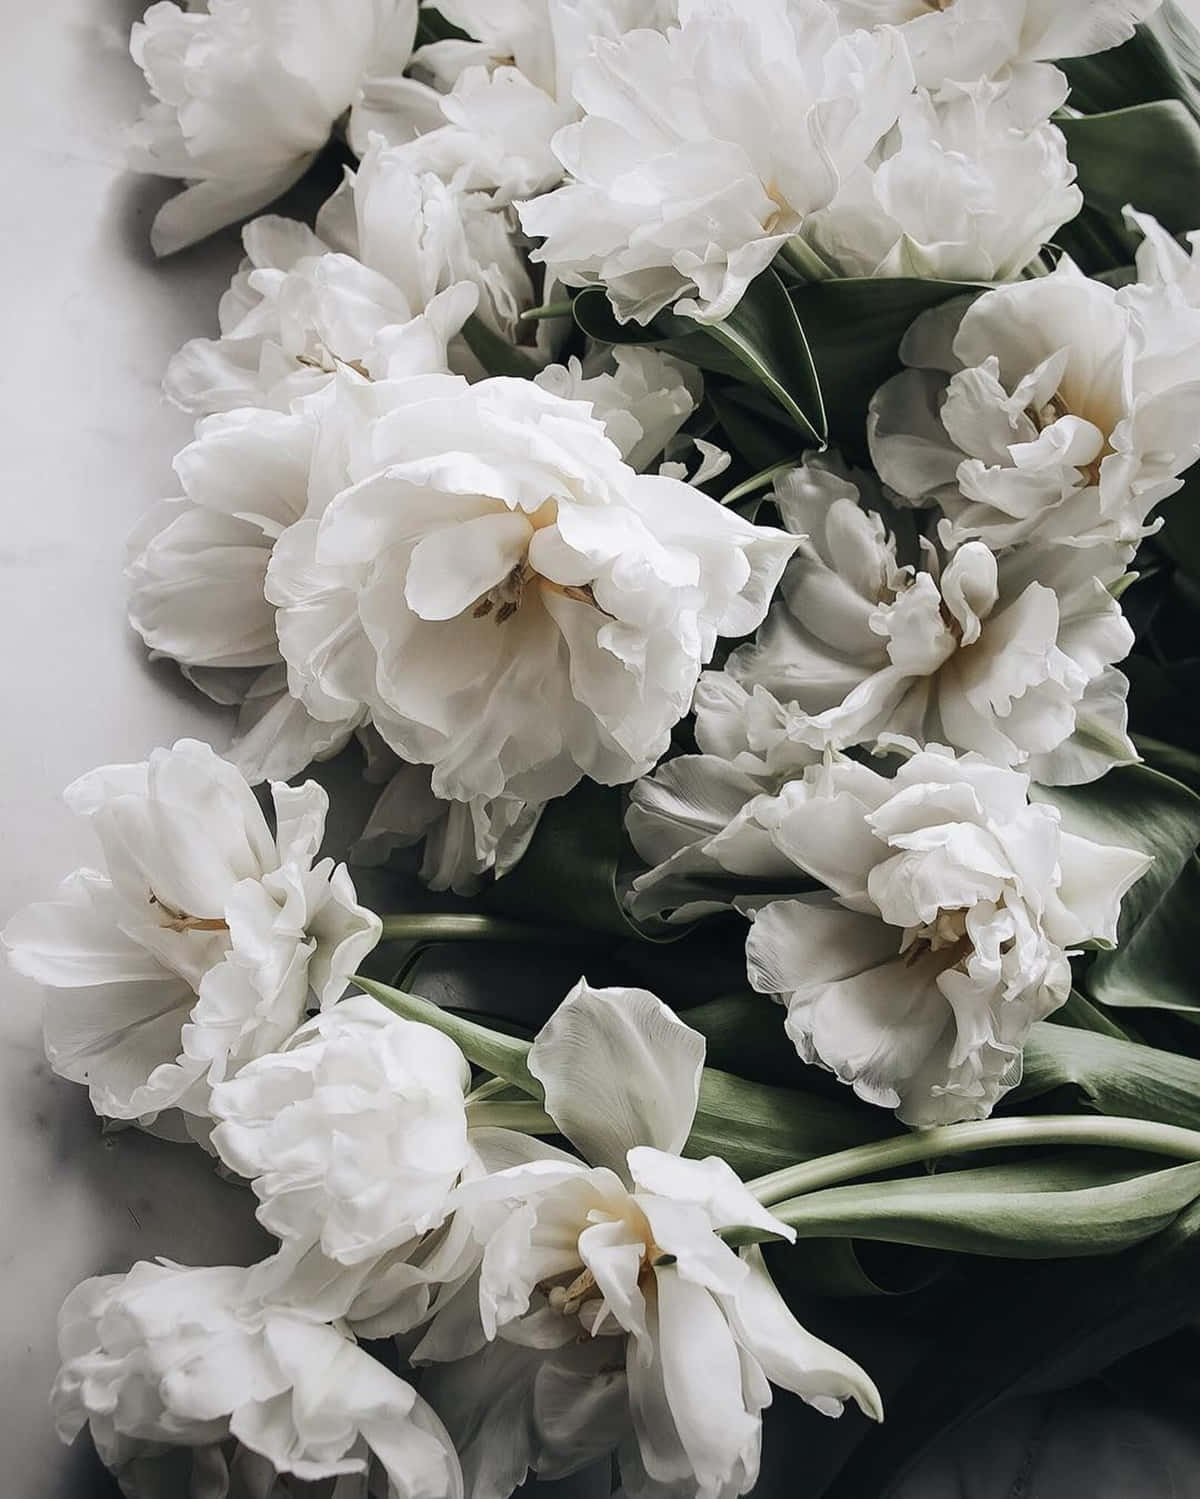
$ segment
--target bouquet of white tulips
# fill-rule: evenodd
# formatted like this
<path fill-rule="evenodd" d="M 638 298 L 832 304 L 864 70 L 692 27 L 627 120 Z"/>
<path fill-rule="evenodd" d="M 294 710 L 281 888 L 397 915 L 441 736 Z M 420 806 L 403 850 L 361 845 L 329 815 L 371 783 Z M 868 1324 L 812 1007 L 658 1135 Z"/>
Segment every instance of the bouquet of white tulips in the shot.
<path fill-rule="evenodd" d="M 754 1488 L 773 1391 L 799 1396 L 777 1429 L 797 1499 L 882 1496 L 940 1431 L 1015 1388 L 1090 1373 L 1196 1320 L 1200 1236 L 1200 712 L 1200 116 L 1200 35 L 1157 0 L 487 0 L 196 0 L 152 5 L 130 41 L 154 98 L 133 130 L 133 165 L 184 183 L 153 222 L 160 255 L 240 222 L 244 248 L 210 336 L 187 342 L 165 372 L 167 396 L 197 418 L 172 495 L 149 508 L 128 549 L 129 618 L 149 648 L 237 716 L 224 754 L 191 739 L 85 774 L 66 791 L 102 854 L 4 932 L 12 964 L 44 986 L 46 1054 L 104 1118 L 164 1133 L 235 1177 L 278 1250 L 253 1267 L 145 1263 L 80 1285 L 63 1305 L 54 1410 L 64 1441 L 83 1429 L 133 1499 L 335 1494 L 338 1499 L 505 1499 L 523 1482 L 610 1464 L 629 1499 L 734 1499 Z M 347 865 L 321 855 L 331 785 L 362 813 Z"/>

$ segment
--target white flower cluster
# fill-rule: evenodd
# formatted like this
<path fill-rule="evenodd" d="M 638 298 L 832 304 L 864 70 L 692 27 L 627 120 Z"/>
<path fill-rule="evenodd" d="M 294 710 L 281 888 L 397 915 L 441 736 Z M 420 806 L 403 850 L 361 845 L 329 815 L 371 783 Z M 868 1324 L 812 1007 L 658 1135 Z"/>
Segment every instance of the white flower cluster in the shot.
<path fill-rule="evenodd" d="M 247 1468 L 309 1480 L 355 1474 L 407 1499 L 459 1499 L 512 1492 L 528 1473 L 567 1474 L 612 1451 L 630 1493 L 741 1495 L 757 1478 L 761 1412 L 777 1383 L 833 1415 L 851 1398 L 878 1419 L 879 1394 L 857 1364 L 803 1330 L 778 1295 L 758 1248 L 732 1249 L 720 1235 L 795 1239 L 719 1157 L 683 1158 L 698 1104 L 705 1042 L 648 991 L 574 987 L 528 1050 L 528 1072 L 545 1093 L 541 1129 L 566 1137 L 578 1155 L 486 1120 L 470 1097 L 471 1068 L 450 1038 L 359 993 L 332 1004 L 380 929 L 357 905 L 343 872 L 310 864 L 325 812 L 314 788 L 275 788 L 279 829 L 273 841 L 245 781 L 209 751 L 186 740 L 144 766 L 101 769 L 70 790 L 101 830 L 111 878 L 81 871 L 59 903 L 29 908 L 4 934 L 17 965 L 50 985 L 47 1043 L 55 1068 L 90 1085 L 97 1110 L 125 1118 L 174 1105 L 211 1124 L 208 1146 L 255 1190 L 260 1222 L 279 1239 L 278 1253 L 251 1269 L 146 1263 L 81 1284 L 62 1306 L 54 1414 L 65 1441 L 87 1424 L 102 1457 L 132 1493 L 168 1497 L 181 1477 L 174 1449 L 185 1448 L 198 1491 L 224 1497 Z M 355 1338 L 408 1333 L 427 1397 L 362 1351 Z M 301 1025 L 309 983 L 324 1005 Z"/>
<path fill-rule="evenodd" d="M 196 1139 L 250 1186 L 278 1252 L 253 1268 L 145 1264 L 83 1284 L 63 1306 L 55 1413 L 65 1439 L 85 1426 L 130 1494 L 272 1494 L 277 1474 L 406 1499 L 506 1499 L 529 1473 L 554 1479 L 614 1453 L 630 1499 L 735 1499 L 752 1488 L 773 1384 L 834 1415 L 850 1400 L 878 1419 L 879 1394 L 859 1366 L 800 1327 L 773 1284 L 759 1242 L 796 1237 L 778 1197 L 716 1156 L 694 1158 L 706 1043 L 649 991 L 575 986 L 509 1073 L 480 1082 L 433 1012 L 355 975 L 387 930 L 321 846 L 328 800 L 304 769 L 357 740 L 380 795 L 356 850 L 366 864 L 423 839 L 425 883 L 468 895 L 523 859 L 546 806 L 584 781 L 629 788 L 626 828 L 645 866 L 624 898 L 633 924 L 740 911 L 749 987 L 782 1003 L 781 1024 L 800 1056 L 915 1128 L 983 1119 L 1018 1080 L 1031 1027 L 1066 1002 L 1079 949 L 1116 944 L 1122 899 L 1150 859 L 1077 834 L 1054 800 L 1137 761 L 1121 668 L 1135 641 L 1119 600 L 1157 508 L 1200 455 L 1200 262 L 1144 213 L 1135 271 L 1094 280 L 1049 244 L 1084 202 L 1056 116 L 1069 91 L 1056 63 L 1122 43 L 1156 0 L 440 0 L 209 0 L 151 6 L 132 43 L 157 100 L 134 132 L 137 165 L 188 184 L 155 220 L 154 246 L 166 253 L 271 205 L 331 141 L 354 162 L 310 226 L 273 213 L 251 219 L 215 337 L 192 339 L 170 364 L 165 389 L 197 424 L 174 464 L 181 493 L 152 507 L 129 544 L 129 617 L 147 646 L 240 716 L 228 760 L 192 740 L 81 777 L 66 799 L 95 829 L 104 859 L 13 919 L 3 936 L 15 967 L 46 985 L 46 1052 L 104 1116 Z M 755 345 L 754 281 L 778 291 L 833 278 L 954 281 L 925 299 L 871 403 L 855 466 L 803 438 L 719 500 L 708 494 L 752 420 L 788 375 Z M 421 1393 L 358 1344 L 395 1336 Z M 251 787 L 269 780 L 272 824 Z"/>

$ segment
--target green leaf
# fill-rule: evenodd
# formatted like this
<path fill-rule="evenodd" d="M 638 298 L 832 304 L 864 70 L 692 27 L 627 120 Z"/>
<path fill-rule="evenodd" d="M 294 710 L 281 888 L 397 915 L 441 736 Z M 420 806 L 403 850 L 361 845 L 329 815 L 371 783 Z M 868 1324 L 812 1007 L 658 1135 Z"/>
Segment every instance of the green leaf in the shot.
<path fill-rule="evenodd" d="M 1005 1099 L 1005 1107 L 1024 1112 L 1022 1106 L 1035 1097 L 1052 1101 L 1056 1111 L 1064 1091 L 1073 1107 L 1114 1117 L 1141 1118 L 1200 1130 L 1200 1062 L 1175 1053 L 1093 1032 L 1044 1023 L 1035 1026 L 1025 1047 L 1022 1083 Z"/>
<path fill-rule="evenodd" d="M 462 40 L 469 40 L 467 33 L 447 20 L 435 7 L 425 4 L 420 9 L 416 41 L 416 46 L 422 46 L 449 39 Z"/>
<path fill-rule="evenodd" d="M 934 1283 L 953 1261 L 935 1251 L 914 1249 L 910 1246 L 844 1239 L 799 1239 L 796 1244 L 787 1248 L 789 1278 L 802 1287 L 807 1298 L 816 1295 L 841 1298 L 858 1297 L 891 1297 L 909 1295 Z"/>
<path fill-rule="evenodd" d="M 1112 1257 L 1041 1264 L 984 1263 L 975 1279 L 962 1286 L 938 1337 L 928 1340 L 923 1358 L 901 1361 L 899 1376 L 882 1380 L 886 1418 L 882 1426 L 869 1429 L 833 1482 L 821 1491 L 821 1499 L 886 1498 L 940 1436 L 1000 1401 L 1030 1393 L 1066 1387 L 1100 1373 L 1117 1360 L 1194 1322 L 1200 1314 L 1200 1205 L 1183 1211 L 1166 1230 L 1149 1242 Z"/>
<path fill-rule="evenodd" d="M 735 309 L 721 323 L 700 325 L 704 333 L 739 361 L 751 379 L 761 384 L 776 400 L 806 439 L 822 448 L 827 445 L 829 428 L 821 386 L 805 332 L 794 304 L 778 274 L 770 267 L 752 282 Z"/>
<path fill-rule="evenodd" d="M 805 1237 L 856 1237 L 962 1253 L 1029 1259 L 1105 1254 L 1125 1249 L 1161 1231 L 1200 1195 L 1200 1162 L 1151 1170 L 1145 1157 L 1079 1151 L 1052 1159 L 974 1168 L 928 1176 L 829 1188 L 803 1195 L 771 1207 L 772 1213 Z"/>
<path fill-rule="evenodd" d="M 1070 106 L 1088 115 L 1164 99 L 1179 99 L 1200 120 L 1200 91 L 1196 88 L 1200 72 L 1200 35 L 1178 5 L 1167 1 L 1151 19 L 1138 27 L 1135 36 L 1121 47 L 1078 59 L 1062 60 L 1059 65 L 1071 80 Z"/>
<path fill-rule="evenodd" d="M 462 330 L 463 339 L 489 376 L 508 376 L 530 379 L 538 372 L 537 367 L 529 357 L 482 322 L 476 314 L 471 314 Z"/>
<path fill-rule="evenodd" d="M 686 1023 L 705 1037 L 707 1062 L 741 1076 L 782 1086 L 815 1088 L 831 1097 L 844 1096 L 845 1088 L 831 1076 L 802 1062 L 784 1031 L 785 1010 L 763 995 L 747 992 L 720 997 L 687 1009 L 682 1016 Z"/>
<path fill-rule="evenodd" d="M 706 390 L 706 397 L 723 429 L 727 444 L 738 458 L 750 468 L 760 471 L 793 458 L 797 451 L 797 435 L 792 427 L 785 426 L 783 412 L 758 389 L 738 384 L 729 384 L 719 387 L 712 383 Z"/>
<path fill-rule="evenodd" d="M 674 941 L 686 934 L 688 927 L 634 922 L 621 902 L 618 880 L 627 853 L 623 828 L 624 801 L 621 789 L 584 781 L 569 794 L 549 804 L 523 858 L 514 869 L 487 888 L 480 900 L 485 909 L 536 922 L 575 925 L 595 932 L 648 941 Z"/>
<path fill-rule="evenodd" d="M 1053 1013 L 1048 1022 L 1052 1025 L 1099 1033 L 1124 1040 L 1136 1039 L 1127 1028 L 1118 1024 L 1101 1009 L 1076 990 L 1072 990 L 1063 1006 Z"/>
<path fill-rule="evenodd" d="M 1176 780 L 1194 792 L 1200 793 L 1200 755 L 1178 746 L 1144 735 L 1134 734 L 1132 738 L 1139 753 L 1150 767 Z"/>
<path fill-rule="evenodd" d="M 868 404 L 879 387 L 900 370 L 899 345 L 910 324 L 923 312 L 957 296 L 976 294 L 985 288 L 975 284 L 907 278 L 840 278 L 794 287 L 789 296 L 803 328 L 831 420 L 829 434 L 834 441 L 860 457 L 865 451 L 865 432 Z"/>
<path fill-rule="evenodd" d="M 1156 535 L 1155 541 L 1169 557 L 1192 578 L 1200 579 L 1200 466 L 1194 466 L 1185 475 L 1183 488 L 1159 507 L 1157 513 L 1163 520 L 1163 528 Z"/>
<path fill-rule="evenodd" d="M 1174 98 L 1099 114 L 1059 120 L 1087 207 L 1101 216 L 1127 247 L 1129 260 L 1141 237 L 1124 230 L 1122 212 L 1127 204 L 1155 216 L 1170 232 L 1181 233 L 1193 227 L 1200 187 L 1200 124 L 1185 104 Z"/>
<path fill-rule="evenodd" d="M 1193 854 L 1200 840 L 1200 797 L 1175 780 L 1143 765 L 1116 769 L 1098 782 L 1082 787 L 1036 788 L 1035 795 L 1060 807 L 1066 828 L 1098 841 L 1140 849 L 1152 855 L 1155 862 L 1124 898 L 1115 951 L 1095 954 L 1086 970 L 1082 984 L 1089 996 L 1105 1005 L 1190 1011 L 1200 1008 L 1200 974 L 1195 937 L 1195 911 L 1200 908 L 1200 868 Z"/>
<path fill-rule="evenodd" d="M 1186 862 L 1175 880 L 1115 952 L 1098 955 L 1088 971 L 1087 986 L 1098 1000 L 1113 1006 L 1200 1012 L 1200 948 L 1197 944 L 1197 914 L 1200 910 L 1200 861 L 1194 855 Z"/>
<path fill-rule="evenodd" d="M 693 1159 L 718 1154 L 746 1181 L 781 1168 L 897 1133 L 894 1121 L 880 1111 L 856 1107 L 851 1103 L 789 1088 L 772 1087 L 706 1066 L 702 1076 L 699 1107 L 684 1153 Z"/>
<path fill-rule="evenodd" d="M 573 299 L 572 312 L 577 326 L 593 340 L 614 345 L 640 345 L 657 347 L 707 371 L 744 379 L 745 371 L 741 361 L 708 338 L 695 320 L 681 317 L 666 311 L 660 313 L 646 326 L 633 321 L 621 323 L 616 317 L 604 286 L 590 286 L 579 291 Z"/>
<path fill-rule="evenodd" d="M 1143 765 L 1115 768 L 1100 781 L 1077 787 L 1032 787 L 1030 796 L 1058 807 L 1066 830 L 1097 842 L 1141 850 L 1154 858 L 1150 869 L 1124 897 L 1118 934 L 1118 952 L 1156 909 L 1189 862 L 1200 839 L 1200 798 L 1180 783 Z M 1088 990 L 1093 998 L 1106 999 L 1096 986 L 1112 963 L 1114 955 L 1104 954 L 1097 958 L 1089 971 Z"/>

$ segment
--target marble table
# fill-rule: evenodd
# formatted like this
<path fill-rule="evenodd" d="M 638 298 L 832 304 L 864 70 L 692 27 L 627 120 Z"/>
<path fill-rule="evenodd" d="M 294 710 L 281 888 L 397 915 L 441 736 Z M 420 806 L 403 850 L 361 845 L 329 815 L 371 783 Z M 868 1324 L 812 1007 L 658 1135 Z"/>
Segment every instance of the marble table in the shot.
<path fill-rule="evenodd" d="M 65 872 L 94 858 L 87 831 L 61 805 L 61 787 L 99 763 L 140 759 L 154 746 L 191 734 L 222 745 L 230 732 L 226 716 L 192 692 L 167 664 L 151 665 L 124 620 L 121 571 L 124 536 L 149 502 L 174 490 L 170 459 L 189 436 L 189 420 L 166 405 L 158 386 L 166 359 L 185 338 L 214 329 L 216 300 L 239 256 L 233 232 L 164 263 L 155 263 L 148 246 L 148 224 L 166 186 L 124 174 L 120 135 L 142 98 L 140 77 L 126 55 L 129 26 L 143 7 L 134 0 L 1 0 L 0 94 L 6 114 L 0 260 L 5 295 L 0 373 L 0 483 L 6 520 L 0 540 L 4 731 L 0 738 L 0 923 L 28 899 L 48 895 Z M 0 1447 L 4 1499 L 82 1499 L 114 1492 L 85 1443 L 62 1449 L 51 1428 L 46 1398 L 56 1365 L 54 1318 L 59 1302 L 77 1280 L 159 1254 L 191 1263 L 249 1261 L 265 1247 L 246 1192 L 217 1178 L 204 1156 L 131 1130 L 103 1132 L 82 1090 L 51 1076 L 42 1057 L 37 989 L 0 970 L 0 1103 L 4 1144 L 0 1157 Z M 903 1490 L 907 1499 L 995 1499 L 1018 1492 L 1032 1499 L 1117 1499 L 1198 1492 L 1200 1445 L 1145 1414 L 1122 1407 L 1061 1404 L 1048 1444 L 1044 1406 L 1027 1402 L 943 1453 Z M 1007 1475 L 1042 1472 L 1026 1462 L 1036 1428 L 1047 1476 L 1018 1490 Z M 990 1451 L 986 1480 L 968 1473 L 967 1452 Z M 1116 1448 L 1143 1466 L 1114 1468 Z"/>

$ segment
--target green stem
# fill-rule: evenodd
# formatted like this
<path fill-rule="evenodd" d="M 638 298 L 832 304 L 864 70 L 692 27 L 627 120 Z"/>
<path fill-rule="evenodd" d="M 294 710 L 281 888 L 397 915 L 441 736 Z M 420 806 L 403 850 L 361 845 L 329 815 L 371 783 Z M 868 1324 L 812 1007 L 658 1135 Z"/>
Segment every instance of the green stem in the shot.
<path fill-rule="evenodd" d="M 803 240 L 797 237 L 791 237 L 779 250 L 778 255 L 785 265 L 805 283 L 825 280 L 833 278 L 833 270 L 815 250 Z"/>
<path fill-rule="evenodd" d="M 736 486 L 721 498 L 720 503 L 727 506 L 736 502 L 772 485 L 776 478 L 797 467 L 803 461 L 803 454 L 799 454 L 794 457 L 784 460 L 758 472 Z"/>
<path fill-rule="evenodd" d="M 595 939 L 576 929 L 527 923 L 482 913 L 410 913 L 383 916 L 381 941 L 485 941 L 573 945 Z"/>
<path fill-rule="evenodd" d="M 573 308 L 573 301 L 568 299 L 543 305 L 538 307 L 529 309 L 520 315 L 522 320 L 540 320 L 571 315 Z"/>
<path fill-rule="evenodd" d="M 501 1077 L 491 1077 L 472 1090 L 466 1097 L 466 1102 L 468 1106 L 494 1098 L 496 1094 L 500 1093 L 511 1087 L 511 1084 Z"/>
<path fill-rule="evenodd" d="M 518 1130 L 528 1134 L 539 1135 L 558 1134 L 558 1127 L 550 1116 L 533 1101 L 498 1101 L 468 1102 L 466 1110 L 468 1126 L 474 1128 L 487 1126 Z"/>
<path fill-rule="evenodd" d="M 999 1119 L 930 1128 L 909 1135 L 855 1147 L 768 1174 L 746 1184 L 762 1203 L 771 1206 L 796 1196 L 847 1181 L 870 1176 L 902 1166 L 990 1149 L 1059 1145 L 1104 1146 L 1200 1161 L 1200 1131 L 1144 1120 L 1098 1116 L 1048 1115 Z"/>

